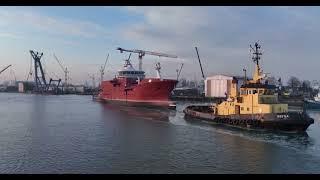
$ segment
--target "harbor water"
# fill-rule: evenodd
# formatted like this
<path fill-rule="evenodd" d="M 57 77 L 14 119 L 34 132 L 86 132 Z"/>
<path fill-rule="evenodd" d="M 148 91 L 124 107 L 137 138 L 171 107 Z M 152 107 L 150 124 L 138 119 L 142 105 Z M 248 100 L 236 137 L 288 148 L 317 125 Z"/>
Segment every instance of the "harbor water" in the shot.
<path fill-rule="evenodd" d="M 300 134 L 289 134 L 242 130 L 201 122 L 185 120 L 182 110 L 190 103 L 177 102 L 177 111 L 148 108 L 128 107 L 97 102 L 93 101 L 91 96 L 66 95 L 60 96 L 48 96 L 27 94 L 5 93 L 0 93 L 0 173 L 229 173 L 320 173 L 320 112 L 312 111 L 308 112 L 315 121 L 308 129 L 306 133 Z"/>

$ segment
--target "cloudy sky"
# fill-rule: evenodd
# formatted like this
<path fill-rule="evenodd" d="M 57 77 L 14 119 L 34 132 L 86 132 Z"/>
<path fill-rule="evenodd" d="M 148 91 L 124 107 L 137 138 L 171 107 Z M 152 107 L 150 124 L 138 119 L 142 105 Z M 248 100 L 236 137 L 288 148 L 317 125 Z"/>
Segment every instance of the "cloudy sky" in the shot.
<path fill-rule="evenodd" d="M 80 84 L 89 79 L 88 74 L 99 76 L 99 69 L 109 52 L 110 58 L 106 70 L 105 78 L 111 78 L 122 65 L 128 54 L 122 54 L 115 50 L 118 47 L 129 49 L 140 49 L 160 52 L 177 55 L 180 59 L 161 58 L 145 55 L 143 63 L 143 67 L 149 77 L 157 75 L 154 68 L 156 62 L 161 62 L 163 76 L 167 78 L 175 78 L 177 69 L 183 61 L 184 65 L 181 76 L 190 79 L 201 79 L 201 74 L 194 46 L 198 47 L 206 76 L 222 73 L 227 74 L 241 75 L 244 67 L 251 73 L 253 67 L 249 52 L 249 45 L 259 40 L 263 48 L 262 66 L 265 72 L 277 77 L 281 77 L 286 80 L 290 76 L 296 76 L 302 79 L 319 79 L 320 22 L 318 18 L 320 14 L 319 7 L 188 7 L 129 7 L 0 7 L 0 68 L 12 63 L 13 67 L 0 75 L 0 81 L 13 79 L 15 74 L 17 80 L 26 80 L 30 68 L 31 58 L 29 50 L 44 52 L 43 62 L 48 76 L 54 78 L 59 77 L 63 79 L 63 73 L 53 56 L 53 52 L 69 70 L 72 82 Z M 137 67 L 137 55 L 132 55 L 132 63 Z"/>

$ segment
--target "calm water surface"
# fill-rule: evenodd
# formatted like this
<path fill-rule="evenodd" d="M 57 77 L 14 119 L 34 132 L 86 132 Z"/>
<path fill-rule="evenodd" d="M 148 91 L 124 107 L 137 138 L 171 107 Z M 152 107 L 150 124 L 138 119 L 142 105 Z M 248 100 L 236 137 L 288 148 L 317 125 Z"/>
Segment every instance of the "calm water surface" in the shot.
<path fill-rule="evenodd" d="M 182 111 L 187 103 L 179 103 L 176 111 L 168 111 L 144 108 L 122 107 L 94 102 L 90 96 L 78 96 L 74 95 L 62 96 L 49 96 L 0 93 L 0 173 L 320 173 L 320 112 L 309 112 L 315 120 L 315 124 L 311 125 L 305 134 L 280 134 L 232 129 L 206 123 L 196 123 L 185 120 Z"/>

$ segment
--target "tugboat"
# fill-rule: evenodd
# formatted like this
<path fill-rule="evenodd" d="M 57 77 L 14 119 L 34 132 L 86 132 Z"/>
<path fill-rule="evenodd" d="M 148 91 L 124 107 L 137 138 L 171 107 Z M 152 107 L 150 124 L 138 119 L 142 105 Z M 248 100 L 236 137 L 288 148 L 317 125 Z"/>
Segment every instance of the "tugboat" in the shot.
<path fill-rule="evenodd" d="M 312 99 L 308 99 L 304 101 L 305 105 L 305 106 L 307 109 L 316 110 L 320 110 L 320 92 Z"/>
<path fill-rule="evenodd" d="M 238 92 L 238 83 L 236 79 L 233 80 L 231 86 L 231 92 L 226 101 L 223 101 L 215 105 L 203 106 L 198 106 L 194 105 L 186 107 L 183 112 L 184 112 L 186 117 L 190 117 L 193 119 L 202 119 L 220 124 L 224 124 L 242 128 L 257 129 L 263 129 L 290 132 L 304 132 L 310 125 L 314 123 L 313 119 L 309 117 L 304 107 L 303 112 L 288 112 L 288 104 L 281 104 L 278 100 L 278 95 L 276 92 L 276 87 L 273 85 L 269 85 L 267 81 L 262 82 L 266 77 L 262 72 L 259 62 L 262 54 L 260 51 L 261 46 L 256 42 L 253 47 L 250 45 L 253 51 L 253 61 L 255 64 L 255 69 L 252 80 L 248 80 L 245 76 L 245 82 L 240 88 L 240 92 Z"/>

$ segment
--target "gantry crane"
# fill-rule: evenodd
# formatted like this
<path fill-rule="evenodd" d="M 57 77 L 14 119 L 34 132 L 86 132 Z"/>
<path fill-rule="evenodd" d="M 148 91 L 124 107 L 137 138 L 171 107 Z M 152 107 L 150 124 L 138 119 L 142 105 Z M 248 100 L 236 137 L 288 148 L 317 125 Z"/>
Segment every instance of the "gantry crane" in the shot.
<path fill-rule="evenodd" d="M 105 62 L 104 65 L 100 67 L 100 85 L 102 83 L 104 74 L 105 74 L 105 70 L 106 66 L 109 56 L 109 54 L 108 54 Z"/>
<path fill-rule="evenodd" d="M 32 57 L 34 60 L 35 75 L 34 79 L 35 83 L 35 90 L 36 92 L 40 92 L 42 93 L 47 90 L 47 83 L 44 72 L 40 59 L 42 58 L 43 54 L 43 53 L 34 52 L 33 50 L 30 50 L 30 53 Z M 38 74 L 39 72 L 40 69 L 41 76 Z"/>
<path fill-rule="evenodd" d="M 178 58 L 177 56 L 173 55 L 166 54 L 162 53 L 149 51 L 142 50 L 132 49 L 134 50 L 129 50 L 118 47 L 117 50 L 119 50 L 121 53 L 126 52 L 137 53 L 139 58 L 139 71 L 142 71 L 142 60 L 143 56 L 147 55 L 145 54 L 152 55 L 161 57 Z"/>
<path fill-rule="evenodd" d="M 3 69 L 0 71 L 0 74 L 6 70 L 13 65 L 9 65 L 7 66 Z"/>
<path fill-rule="evenodd" d="M 64 67 L 56 56 L 57 55 L 53 54 L 54 57 L 60 66 L 63 72 L 64 72 L 65 78 L 64 86 L 67 87 L 68 85 L 68 75 L 69 71 L 68 71 L 67 67 Z"/>
<path fill-rule="evenodd" d="M 43 54 L 44 53 L 35 52 L 32 50 L 29 51 L 34 61 L 34 67 L 35 71 L 34 75 L 35 85 L 35 92 L 38 93 L 46 93 L 50 92 L 50 91 L 54 93 L 58 93 L 59 89 L 59 84 L 60 86 L 61 79 L 55 80 L 51 78 L 50 77 L 49 84 L 46 80 L 45 74 L 43 69 L 42 64 L 40 60 L 42 58 Z M 56 82 L 57 82 L 57 85 L 51 83 Z M 40 69 L 40 73 L 39 75 L 39 71 Z M 40 75 L 41 73 L 41 77 Z M 51 90 L 50 88 L 51 86 Z"/>

